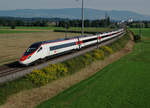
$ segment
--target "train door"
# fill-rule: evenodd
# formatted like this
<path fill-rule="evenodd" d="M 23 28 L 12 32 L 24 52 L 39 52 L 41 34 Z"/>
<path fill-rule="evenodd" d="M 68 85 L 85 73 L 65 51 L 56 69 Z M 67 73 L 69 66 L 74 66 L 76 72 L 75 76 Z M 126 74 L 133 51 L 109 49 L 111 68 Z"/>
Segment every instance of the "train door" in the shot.
<path fill-rule="evenodd" d="M 44 56 L 43 51 L 44 53 L 43 49 L 45 49 L 41 46 L 37 51 L 37 55 L 38 57 L 36 58 L 43 58 Z"/>

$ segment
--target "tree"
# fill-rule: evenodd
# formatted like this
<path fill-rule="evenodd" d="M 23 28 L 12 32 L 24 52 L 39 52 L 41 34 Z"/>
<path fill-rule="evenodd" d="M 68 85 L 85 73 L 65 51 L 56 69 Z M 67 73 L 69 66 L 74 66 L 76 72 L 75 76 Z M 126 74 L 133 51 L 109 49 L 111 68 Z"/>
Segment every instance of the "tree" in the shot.
<path fill-rule="evenodd" d="M 65 28 L 68 29 L 70 28 L 70 26 L 69 22 L 66 22 L 65 24 Z"/>
<path fill-rule="evenodd" d="M 59 23 L 59 27 L 65 27 L 65 21 L 60 21 Z"/>
<path fill-rule="evenodd" d="M 11 21 L 10 27 L 12 28 L 10 29 L 15 29 L 16 28 L 16 24 L 15 21 Z"/>
<path fill-rule="evenodd" d="M 24 26 L 25 24 L 26 23 L 22 20 L 16 20 L 15 23 L 16 21 L 16 26 Z"/>
<path fill-rule="evenodd" d="M 149 26 L 147 20 L 144 25 L 145 25 L 145 28 L 148 28 Z"/>
<path fill-rule="evenodd" d="M 90 27 L 90 21 L 89 20 L 86 20 L 84 21 L 85 27 Z"/>

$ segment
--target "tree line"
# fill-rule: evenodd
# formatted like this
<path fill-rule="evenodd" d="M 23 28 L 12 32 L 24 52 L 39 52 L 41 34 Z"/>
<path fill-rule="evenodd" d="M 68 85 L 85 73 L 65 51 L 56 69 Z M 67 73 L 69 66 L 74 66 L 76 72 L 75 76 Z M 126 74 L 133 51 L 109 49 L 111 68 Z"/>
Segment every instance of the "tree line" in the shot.
<path fill-rule="evenodd" d="M 0 17 L 0 26 L 10 26 L 11 28 L 15 28 L 17 26 L 39 26 L 43 27 L 50 26 L 52 22 L 53 24 L 53 26 L 60 27 L 68 28 L 71 27 L 81 27 L 82 25 L 82 21 L 77 19 L 71 20 L 71 19 L 55 18 L 23 18 L 7 17 Z M 108 17 L 104 19 L 94 20 L 84 20 L 84 26 L 87 27 L 115 27 L 117 26 L 117 22 L 113 21 L 110 20 L 110 17 Z M 150 28 L 150 21 L 135 21 L 131 23 L 127 23 L 127 27 L 128 26 L 131 28 L 137 28 L 141 27 L 146 28 Z"/>
<path fill-rule="evenodd" d="M 140 28 L 138 27 L 145 28 L 150 28 L 150 21 L 134 21 L 134 22 L 127 24 L 130 28 Z"/>
<path fill-rule="evenodd" d="M 49 26 L 49 23 L 54 22 L 55 22 L 55 25 L 53 26 L 60 27 L 81 27 L 82 23 L 82 21 L 80 20 L 75 20 L 65 19 L 55 18 L 51 19 L 45 18 L 28 18 L 30 19 L 26 18 L 13 18 L 7 17 L 9 18 L 0 18 L 0 26 L 9 26 L 14 28 L 16 26 L 40 26 L 42 27 Z M 110 25 L 111 23 L 109 16 L 107 19 L 95 20 L 85 20 L 84 23 L 85 27 L 106 27 Z"/>
<path fill-rule="evenodd" d="M 10 19 L 0 18 L 0 26 L 14 26 L 12 25 L 17 26 L 48 26 L 48 21 L 44 20 L 39 21 L 41 20 L 35 21 L 27 21 L 16 19 Z"/>
<path fill-rule="evenodd" d="M 112 24 L 112 21 L 111 23 L 109 16 L 107 19 L 95 20 L 84 20 L 84 26 L 87 27 L 106 27 Z M 65 21 L 59 21 L 59 23 L 55 26 L 60 27 L 81 27 L 82 25 L 82 21 L 80 20 L 67 20 Z"/>

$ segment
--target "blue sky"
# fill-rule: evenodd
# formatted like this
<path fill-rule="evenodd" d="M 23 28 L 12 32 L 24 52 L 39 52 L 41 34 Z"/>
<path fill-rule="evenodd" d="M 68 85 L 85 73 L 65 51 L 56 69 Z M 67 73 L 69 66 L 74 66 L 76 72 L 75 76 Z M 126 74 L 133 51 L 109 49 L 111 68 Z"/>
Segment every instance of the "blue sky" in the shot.
<path fill-rule="evenodd" d="M 81 0 L 78 1 L 74 0 L 0 0 L 0 10 L 4 10 L 21 9 L 45 9 L 68 8 L 77 8 L 81 7 Z M 127 10 L 136 12 L 144 14 L 150 15 L 150 0 L 84 0 L 85 2 L 85 7 L 87 8 L 91 8 L 105 10 Z"/>

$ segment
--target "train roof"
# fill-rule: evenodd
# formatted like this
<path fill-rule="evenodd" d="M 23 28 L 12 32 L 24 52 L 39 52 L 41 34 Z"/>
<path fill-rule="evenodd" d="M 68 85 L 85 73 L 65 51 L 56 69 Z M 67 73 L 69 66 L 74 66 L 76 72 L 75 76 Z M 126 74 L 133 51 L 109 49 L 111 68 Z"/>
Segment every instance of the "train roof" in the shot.
<path fill-rule="evenodd" d="M 67 40 L 75 39 L 79 38 L 93 36 L 91 35 L 80 35 L 82 36 L 77 36 L 69 38 L 62 38 L 54 40 L 43 41 L 34 43 L 33 46 L 34 44 L 39 45 L 47 43 L 51 43 L 56 42 Z M 104 33 L 100 32 L 99 34 L 108 33 L 110 32 L 102 32 Z"/>
<path fill-rule="evenodd" d="M 69 38 L 62 38 L 54 40 L 42 41 L 34 43 L 35 44 L 39 44 L 39 45 L 47 43 L 51 43 L 56 42 L 67 40 L 75 39 L 83 37 L 88 37 L 92 35 L 80 35 L 82 36 L 77 36 Z"/>

